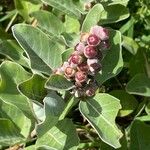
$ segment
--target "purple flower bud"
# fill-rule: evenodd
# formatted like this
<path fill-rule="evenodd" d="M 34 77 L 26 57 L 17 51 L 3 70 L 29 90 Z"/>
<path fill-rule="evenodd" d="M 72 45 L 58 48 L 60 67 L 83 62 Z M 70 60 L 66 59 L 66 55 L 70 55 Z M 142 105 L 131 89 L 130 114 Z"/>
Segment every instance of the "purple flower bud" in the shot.
<path fill-rule="evenodd" d="M 95 95 L 96 89 L 91 87 L 88 87 L 85 92 L 86 96 L 90 97 Z"/>
<path fill-rule="evenodd" d="M 95 73 L 94 74 L 102 69 L 102 65 L 100 64 L 98 59 L 87 59 L 87 63 L 89 67 L 89 71 L 90 69 L 91 73 Z"/>
<path fill-rule="evenodd" d="M 69 64 L 73 64 L 77 65 L 82 63 L 83 59 L 82 56 L 75 54 L 71 55 L 71 57 L 69 59 Z"/>
<path fill-rule="evenodd" d="M 88 45 L 92 46 L 96 46 L 99 45 L 100 41 L 100 38 L 94 34 L 93 34 L 89 35 L 89 36 L 87 40 Z"/>
<path fill-rule="evenodd" d="M 87 74 L 86 73 L 82 71 L 77 71 L 79 72 L 76 72 L 75 76 L 75 80 L 78 84 L 78 82 L 81 83 L 85 82 L 87 79 Z"/>
<path fill-rule="evenodd" d="M 88 72 L 89 71 L 89 67 L 86 62 L 81 63 L 79 66 L 78 64 L 78 69 L 79 71 Z"/>
<path fill-rule="evenodd" d="M 93 26 L 90 31 L 91 34 L 94 34 L 100 38 L 101 40 L 105 40 L 109 39 L 109 30 L 100 26 L 99 26 L 95 25 L 97 26 Z"/>
<path fill-rule="evenodd" d="M 90 58 L 95 58 L 97 54 L 97 51 L 94 47 L 90 46 L 86 46 L 84 50 L 84 53 L 85 57 Z"/>
<path fill-rule="evenodd" d="M 65 76 L 68 78 L 74 77 L 75 73 L 75 70 L 73 68 L 69 67 L 68 66 L 65 70 Z"/>
<path fill-rule="evenodd" d="M 79 42 L 75 47 L 75 51 L 79 52 L 79 54 L 83 54 L 85 46 L 83 43 Z"/>

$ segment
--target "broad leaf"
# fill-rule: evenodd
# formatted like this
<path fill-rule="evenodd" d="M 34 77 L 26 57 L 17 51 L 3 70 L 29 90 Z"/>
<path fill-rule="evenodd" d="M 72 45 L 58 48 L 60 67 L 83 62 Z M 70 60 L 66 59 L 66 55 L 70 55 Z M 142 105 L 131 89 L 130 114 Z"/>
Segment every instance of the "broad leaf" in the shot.
<path fill-rule="evenodd" d="M 106 54 L 106 55 L 102 61 L 102 70 L 96 77 L 96 79 L 100 85 L 104 83 L 107 80 L 117 75 L 122 70 L 123 64 L 122 54 L 121 39 L 121 35 L 119 31 L 111 30 L 110 31 L 110 48 Z"/>
<path fill-rule="evenodd" d="M 24 52 L 23 49 L 21 49 L 19 45 L 13 40 L 6 40 L 8 41 L 3 41 L 0 45 L 0 53 L 4 55 L 10 59 L 24 66 L 29 67 L 29 60 L 24 56 L 23 55 Z"/>
<path fill-rule="evenodd" d="M 50 33 L 56 35 L 58 35 L 65 31 L 64 26 L 61 20 L 59 19 L 53 14 L 47 11 L 41 10 L 39 11 L 33 12 L 31 15 L 37 19 L 37 24 L 40 28 L 45 30 Z"/>
<path fill-rule="evenodd" d="M 46 83 L 45 86 L 47 89 L 56 90 L 69 90 L 73 88 L 74 86 L 72 82 L 67 80 L 63 75 L 59 75 L 55 74 L 57 75 L 54 74 L 53 76 L 52 74 Z"/>
<path fill-rule="evenodd" d="M 99 21 L 100 21 L 100 24 L 106 24 L 118 22 L 125 19 L 129 17 L 129 13 L 127 8 L 124 6 L 120 4 L 112 4 L 110 5 L 105 7 L 105 10 L 102 12 L 101 17 Z"/>
<path fill-rule="evenodd" d="M 5 101 L 0 100 L 0 118 L 5 118 L 11 120 L 16 126 L 19 130 L 18 131 L 26 138 L 28 138 L 29 134 L 30 134 L 31 122 L 22 112 L 22 111 L 15 106 L 4 102 Z"/>
<path fill-rule="evenodd" d="M 131 128 L 130 134 L 131 136 L 130 146 L 130 150 L 149 150 L 150 148 L 150 141 L 149 143 L 150 136 L 149 132 L 150 130 L 150 126 L 146 124 L 139 120 L 135 120 L 132 125 Z"/>
<path fill-rule="evenodd" d="M 41 102 L 42 102 L 43 98 L 46 96 L 47 92 L 45 88 L 44 87 L 46 80 L 47 79 L 37 74 L 34 74 L 31 78 L 25 81 L 18 85 L 19 90 L 26 96 L 30 99 L 35 100 Z"/>
<path fill-rule="evenodd" d="M 40 30 L 29 25 L 22 24 L 18 24 L 18 25 L 13 26 L 12 30 L 15 37 L 18 42 L 24 49 L 27 53 L 30 59 L 32 69 L 33 69 L 48 73 L 48 74 L 51 73 L 51 69 L 54 69 L 60 66 L 62 62 L 61 57 L 61 51 L 58 43 L 55 42 L 50 40 L 47 36 L 46 34 L 45 34 Z"/>
<path fill-rule="evenodd" d="M 80 16 L 81 16 L 79 11 L 78 10 L 77 6 L 73 3 L 73 0 L 66 0 L 68 1 L 64 0 L 59 1 L 61 0 L 41 0 L 54 8 L 58 9 L 58 10 L 63 12 L 68 15 L 76 18 L 80 18 Z"/>
<path fill-rule="evenodd" d="M 22 142 L 25 140 L 23 136 L 23 135 L 20 134 L 18 129 L 10 120 L 6 119 L 0 118 L 0 145 L 4 146 L 8 146 L 13 145 L 17 143 Z"/>
<path fill-rule="evenodd" d="M 91 125 L 96 131 L 101 139 L 106 143 L 115 148 L 119 148 L 121 146 L 119 142 L 119 140 L 122 136 L 122 134 L 115 123 L 115 119 L 119 110 L 121 107 L 121 106 L 118 99 L 114 97 L 107 94 L 97 94 L 94 98 L 90 98 L 84 101 L 81 101 L 79 105 L 79 109 L 82 114 L 88 121 Z"/>
<path fill-rule="evenodd" d="M 128 83 L 126 87 L 126 91 L 131 94 L 139 95 L 143 96 L 150 97 L 150 80 L 146 75 L 142 74 L 138 74 L 132 78 Z"/>
<path fill-rule="evenodd" d="M 15 63 L 7 61 L 6 61 L 2 63 L 0 67 L 1 82 L 0 87 L 0 99 L 1 99 L 7 103 L 10 103 L 16 106 L 24 112 L 27 117 L 32 118 L 33 118 L 32 110 L 30 101 L 24 96 L 20 94 L 20 93 L 17 88 L 17 85 L 25 80 L 27 80 L 31 75 L 27 72 L 19 65 Z"/>
<path fill-rule="evenodd" d="M 57 125 L 51 129 L 44 135 L 37 140 L 36 145 L 37 150 L 43 150 L 48 149 L 55 150 L 53 149 L 62 150 L 68 150 L 75 146 L 77 146 L 79 142 L 78 139 L 75 129 L 74 125 L 73 124 L 70 120 L 66 119 L 65 120 L 59 121 Z"/>
<path fill-rule="evenodd" d="M 94 6 L 93 7 L 86 16 L 86 17 L 83 23 L 81 31 L 84 32 L 89 32 L 91 27 L 97 24 L 100 20 L 102 13 L 104 10 L 103 6 L 101 4 L 97 4 Z"/>
<path fill-rule="evenodd" d="M 115 91 L 110 91 L 112 92 L 108 93 L 119 99 L 122 107 L 123 108 L 119 111 L 118 116 L 120 117 L 124 117 L 130 114 L 138 107 L 138 103 L 134 96 L 129 94 L 122 90 L 113 90 Z"/>
<path fill-rule="evenodd" d="M 60 116 L 63 111 L 64 107 L 64 103 L 63 99 L 54 92 L 50 92 L 44 99 L 43 101 L 44 101 L 45 118 L 44 121 L 37 125 L 37 130 L 38 136 L 42 137 L 41 136 L 43 135 L 50 129 L 57 124 L 58 120 Z"/>

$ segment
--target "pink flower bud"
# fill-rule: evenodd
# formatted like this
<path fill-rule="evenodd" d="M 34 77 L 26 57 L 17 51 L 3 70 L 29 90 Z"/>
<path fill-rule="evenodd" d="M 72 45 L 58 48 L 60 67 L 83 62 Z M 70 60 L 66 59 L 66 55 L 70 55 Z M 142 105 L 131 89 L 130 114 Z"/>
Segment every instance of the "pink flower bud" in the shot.
<path fill-rule="evenodd" d="M 62 69 L 63 68 L 57 68 L 55 72 L 53 73 L 60 75 L 62 75 L 64 73 Z"/>
<path fill-rule="evenodd" d="M 99 45 L 100 41 L 100 38 L 94 34 L 93 34 L 89 35 L 89 36 L 87 40 L 88 45 L 92 46 L 96 46 Z"/>
<path fill-rule="evenodd" d="M 61 69 L 64 73 L 65 69 L 69 66 L 69 63 L 68 62 L 64 62 L 61 68 Z"/>
<path fill-rule="evenodd" d="M 65 70 L 65 76 L 68 78 L 74 77 L 75 73 L 75 70 L 73 68 L 69 67 L 68 66 Z"/>
<path fill-rule="evenodd" d="M 75 81 L 81 83 L 85 82 L 87 79 L 87 74 L 85 72 L 79 71 L 77 73 L 76 71 L 75 77 Z"/>
<path fill-rule="evenodd" d="M 83 54 L 85 46 L 83 43 L 79 42 L 75 47 L 75 51 L 79 52 L 79 54 Z"/>
<path fill-rule="evenodd" d="M 86 62 L 81 63 L 79 66 L 78 64 L 78 69 L 79 71 L 88 72 L 89 70 L 89 68 Z"/>
<path fill-rule="evenodd" d="M 90 31 L 91 34 L 95 34 L 97 36 L 102 40 L 106 40 L 109 39 L 109 33 L 108 29 L 104 28 L 100 26 L 96 26 L 98 25 L 94 26 L 93 26 Z"/>
<path fill-rule="evenodd" d="M 87 59 L 87 63 L 89 67 L 91 64 L 98 63 L 100 61 L 96 58 L 94 59 Z"/>
<path fill-rule="evenodd" d="M 71 57 L 69 59 L 69 64 L 77 64 L 75 65 L 81 64 L 83 60 L 82 56 L 75 54 L 71 55 Z"/>
<path fill-rule="evenodd" d="M 84 53 L 85 57 L 90 58 L 95 58 L 97 54 L 97 51 L 94 47 L 90 46 L 86 46 L 84 50 Z"/>

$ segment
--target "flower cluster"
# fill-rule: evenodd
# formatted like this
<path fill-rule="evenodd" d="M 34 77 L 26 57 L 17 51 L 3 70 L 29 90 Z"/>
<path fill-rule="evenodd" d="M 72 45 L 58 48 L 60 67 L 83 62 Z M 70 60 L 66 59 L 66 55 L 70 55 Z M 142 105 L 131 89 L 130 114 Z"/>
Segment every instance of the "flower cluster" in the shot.
<path fill-rule="evenodd" d="M 67 62 L 64 62 L 62 66 L 61 67 L 57 69 L 56 74 L 63 74 L 66 78 L 74 83 L 75 87 L 75 88 L 72 92 L 74 93 L 76 97 L 87 96 L 94 96 L 97 89 L 95 78 L 94 78 L 97 72 L 99 72 L 102 68 L 101 61 L 103 57 L 102 52 L 103 50 L 108 49 L 109 45 L 109 34 L 108 29 L 107 29 L 97 25 L 92 27 L 89 33 L 85 33 L 81 34 L 80 42 L 74 47 L 74 51 L 69 58 Z"/>

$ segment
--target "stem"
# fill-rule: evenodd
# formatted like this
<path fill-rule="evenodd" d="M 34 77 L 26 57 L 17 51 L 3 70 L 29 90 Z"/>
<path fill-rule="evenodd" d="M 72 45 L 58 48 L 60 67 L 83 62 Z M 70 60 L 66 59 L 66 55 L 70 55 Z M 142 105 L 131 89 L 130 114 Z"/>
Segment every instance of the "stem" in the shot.
<path fill-rule="evenodd" d="M 13 25 L 12 24 L 16 18 L 18 14 L 18 13 L 17 11 L 10 21 L 5 30 L 5 32 L 8 32 L 9 28 Z"/>

